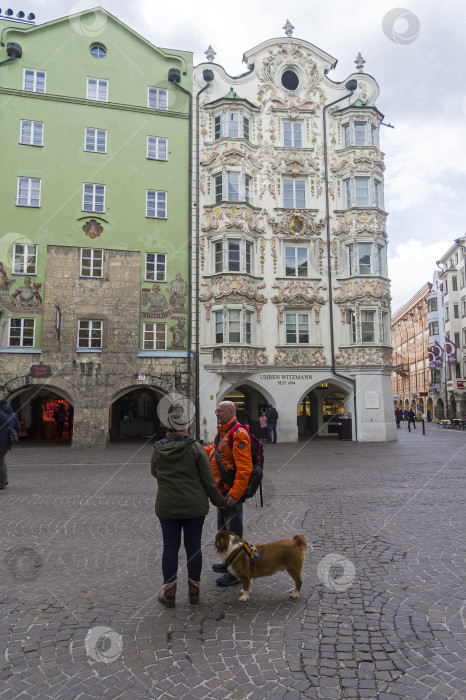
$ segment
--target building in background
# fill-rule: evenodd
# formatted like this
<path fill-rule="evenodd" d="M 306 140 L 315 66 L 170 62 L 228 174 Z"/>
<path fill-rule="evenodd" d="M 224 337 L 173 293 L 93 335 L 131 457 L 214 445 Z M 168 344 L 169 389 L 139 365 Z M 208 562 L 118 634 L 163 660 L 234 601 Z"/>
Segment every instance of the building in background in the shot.
<path fill-rule="evenodd" d="M 59 404 L 68 410 L 64 436 L 72 435 L 74 445 L 104 445 L 108 439 L 158 433 L 159 419 L 156 411 L 160 398 L 173 391 L 189 395 L 190 291 L 190 246 L 189 167 L 190 101 L 179 85 L 192 90 L 192 54 L 186 51 L 160 50 L 100 7 L 40 25 L 1 17 L 0 80 L 0 105 L 2 117 L 2 161 L 0 195 L 0 392 L 19 412 L 26 435 L 37 438 L 53 437 Z"/>
<path fill-rule="evenodd" d="M 447 252 L 441 257 L 437 263 L 441 270 L 441 288 L 443 301 L 444 325 L 443 332 L 444 336 L 442 372 L 442 380 L 438 400 L 440 406 L 445 405 L 445 419 L 466 417 L 466 266 L 465 252 L 466 248 L 466 236 L 457 239 Z"/>
<path fill-rule="evenodd" d="M 444 312 L 441 275 L 440 271 L 434 271 L 432 286 L 430 292 L 426 297 L 427 309 L 427 320 L 429 328 L 429 337 L 428 341 L 429 349 L 429 369 L 431 378 L 431 382 L 429 386 L 429 394 L 432 398 L 434 410 L 433 408 L 432 418 L 436 420 L 442 420 L 446 416 L 444 400 L 441 394 L 443 362 L 441 356 L 443 351 L 445 334 Z"/>
<path fill-rule="evenodd" d="M 196 206 L 193 224 L 196 258 L 194 277 L 199 294 L 194 312 L 201 328 L 195 344 L 199 363 L 198 400 L 200 404 L 200 436 L 210 438 L 216 427 L 214 409 L 218 400 L 231 399 L 236 403 L 239 418 L 258 430 L 259 416 L 271 403 L 279 409 L 278 440 L 292 441 L 315 436 L 335 436 L 341 431 L 352 440 L 383 441 L 396 439 L 391 384 L 390 296 L 387 272 L 387 240 L 383 193 L 384 165 L 379 143 L 379 131 L 383 116 L 375 105 L 380 90 L 374 78 L 365 72 L 361 55 L 356 60 L 357 70 L 341 83 L 332 82 L 328 74 L 337 63 L 333 57 L 306 41 L 293 37 L 293 26 L 286 22 L 285 37 L 267 40 L 244 54 L 247 72 L 234 78 L 213 60 L 216 54 L 210 46 L 206 53 L 208 60 L 194 70 L 194 151 L 198 157 L 198 170 L 193 189 Z"/>
<path fill-rule="evenodd" d="M 394 400 L 394 409 L 401 408 L 404 412 L 413 409 L 416 415 L 428 415 L 433 419 L 434 413 L 435 395 L 432 390 L 434 379 L 429 368 L 429 346 L 430 332 L 434 327 L 434 321 L 429 321 L 429 308 L 434 309 L 432 289 L 432 283 L 426 283 L 406 304 L 393 315 L 391 322 L 393 353 L 393 363 L 392 384 Z"/>

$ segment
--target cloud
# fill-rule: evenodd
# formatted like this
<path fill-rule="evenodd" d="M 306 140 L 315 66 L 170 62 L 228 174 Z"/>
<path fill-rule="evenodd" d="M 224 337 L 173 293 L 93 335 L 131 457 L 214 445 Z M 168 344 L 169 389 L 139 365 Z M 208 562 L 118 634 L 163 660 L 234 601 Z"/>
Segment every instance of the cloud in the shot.
<path fill-rule="evenodd" d="M 432 282 L 433 273 L 436 268 L 436 261 L 451 247 L 452 242 L 446 239 L 434 243 L 426 244 L 420 240 L 412 238 L 396 246 L 394 257 L 388 259 L 388 272 L 391 279 L 392 309 L 392 314 L 400 308 L 428 282 Z"/>

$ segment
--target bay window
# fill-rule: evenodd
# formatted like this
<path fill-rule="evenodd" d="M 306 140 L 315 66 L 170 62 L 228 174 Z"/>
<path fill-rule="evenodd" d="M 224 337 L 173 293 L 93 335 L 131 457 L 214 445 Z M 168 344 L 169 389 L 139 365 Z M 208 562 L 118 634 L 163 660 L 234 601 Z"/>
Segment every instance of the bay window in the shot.
<path fill-rule="evenodd" d="M 236 138 L 244 138 L 248 140 L 250 131 L 249 127 L 250 119 L 237 111 L 227 111 L 214 117 L 214 133 L 215 141 L 223 137 Z"/>
<path fill-rule="evenodd" d="M 357 147 L 366 146 L 372 146 L 379 147 L 378 131 L 378 127 L 370 121 L 366 120 L 360 120 L 352 118 L 342 126 L 344 147 L 357 146 Z"/>
<path fill-rule="evenodd" d="M 358 207 L 376 207 L 382 209 L 384 205 L 383 196 L 383 182 L 372 175 L 359 176 L 359 175 L 344 180 L 344 194 L 345 204 L 347 208 Z"/>
<path fill-rule="evenodd" d="M 226 239 L 228 240 L 216 241 L 214 244 L 214 267 L 215 273 L 230 272 L 241 272 L 251 274 L 252 270 L 253 247 L 252 243 L 243 239 Z"/>
<path fill-rule="evenodd" d="M 215 344 L 252 344 L 252 311 L 244 309 L 225 309 L 214 312 Z"/>
<path fill-rule="evenodd" d="M 364 242 L 356 242 L 348 246 L 349 272 L 349 276 L 360 275 L 369 275 L 373 274 L 385 276 L 386 265 L 385 260 L 386 251 L 385 246 Z"/>
<path fill-rule="evenodd" d="M 243 172 L 233 171 L 225 171 L 215 176 L 215 202 L 227 201 L 236 202 L 250 202 L 250 195 L 252 182 L 252 178 L 247 175 Z"/>

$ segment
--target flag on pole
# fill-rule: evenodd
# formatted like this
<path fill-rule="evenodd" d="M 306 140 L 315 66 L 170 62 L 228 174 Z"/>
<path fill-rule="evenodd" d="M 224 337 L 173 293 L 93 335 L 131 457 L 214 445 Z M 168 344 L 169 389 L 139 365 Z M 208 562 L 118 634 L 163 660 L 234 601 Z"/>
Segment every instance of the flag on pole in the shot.
<path fill-rule="evenodd" d="M 457 347 L 455 343 L 451 340 L 449 338 L 445 338 L 445 351 L 447 355 L 447 361 L 449 365 L 457 365 Z"/>
<path fill-rule="evenodd" d="M 436 356 L 435 352 L 436 350 L 435 346 L 433 347 L 429 347 L 428 353 L 429 359 L 429 367 L 430 371 L 434 371 L 437 369 L 436 360 Z"/>
<path fill-rule="evenodd" d="M 435 357 L 435 368 L 437 369 L 441 369 L 443 365 L 443 361 L 444 353 L 443 347 L 437 342 L 439 341 L 435 341 L 435 345 L 432 347 Z"/>

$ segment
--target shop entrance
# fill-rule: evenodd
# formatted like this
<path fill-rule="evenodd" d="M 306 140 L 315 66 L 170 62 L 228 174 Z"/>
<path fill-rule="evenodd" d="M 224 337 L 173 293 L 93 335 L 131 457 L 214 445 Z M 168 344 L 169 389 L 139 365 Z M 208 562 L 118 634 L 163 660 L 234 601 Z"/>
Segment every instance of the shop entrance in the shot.
<path fill-rule="evenodd" d="M 312 439 L 318 435 L 318 429 L 319 425 L 318 416 L 318 404 L 317 397 L 314 391 L 310 391 L 303 399 L 299 405 L 297 414 L 298 440 L 307 440 Z"/>
<path fill-rule="evenodd" d="M 339 437 L 342 426 L 342 418 L 345 417 L 345 432 L 351 436 L 342 439 L 351 439 L 352 424 L 350 414 L 345 411 L 345 393 L 326 382 L 316 387 L 303 398 L 298 406 L 297 413 L 298 440 L 309 440 L 319 437 Z"/>
<path fill-rule="evenodd" d="M 65 443 L 70 442 L 73 434 L 74 408 L 68 399 L 56 390 L 52 391 L 48 388 L 34 386 L 27 388 L 12 398 L 10 402 L 19 419 L 21 428 L 18 434 L 21 441 L 26 440 L 35 440 Z"/>
<path fill-rule="evenodd" d="M 259 419 L 262 413 L 268 411 L 268 402 L 260 392 L 254 388 L 247 385 L 243 385 L 231 390 L 221 401 L 232 401 L 235 405 L 237 418 L 240 423 L 249 425 L 251 432 L 257 436 L 261 436 Z"/>
<path fill-rule="evenodd" d="M 114 400 L 110 406 L 109 413 L 109 434 L 110 440 L 117 440 L 130 438 L 159 439 L 165 437 L 165 428 L 161 426 L 157 411 L 159 397 L 153 389 L 144 387 L 135 389 L 130 389 L 125 393 Z"/>

